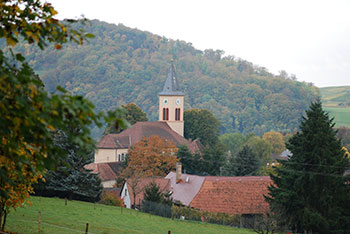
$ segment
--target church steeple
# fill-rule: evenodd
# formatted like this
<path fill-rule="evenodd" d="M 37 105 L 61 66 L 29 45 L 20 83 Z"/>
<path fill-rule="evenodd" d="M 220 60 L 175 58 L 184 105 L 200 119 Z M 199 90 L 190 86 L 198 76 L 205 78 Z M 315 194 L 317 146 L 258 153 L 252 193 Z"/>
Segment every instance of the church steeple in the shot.
<path fill-rule="evenodd" d="M 173 59 L 171 61 L 171 66 L 169 69 L 169 71 L 166 80 L 164 84 L 163 90 L 158 94 L 160 95 L 169 95 L 182 96 L 184 95 L 182 91 L 180 90 L 178 80 L 177 80 L 175 67 Z"/>
<path fill-rule="evenodd" d="M 176 72 L 174 63 L 172 58 L 171 64 L 163 89 L 159 94 L 159 121 L 166 122 L 169 126 L 169 127 L 183 137 L 184 131 L 183 111 L 184 109 L 184 93 L 180 90 L 178 81 L 176 76 Z"/>

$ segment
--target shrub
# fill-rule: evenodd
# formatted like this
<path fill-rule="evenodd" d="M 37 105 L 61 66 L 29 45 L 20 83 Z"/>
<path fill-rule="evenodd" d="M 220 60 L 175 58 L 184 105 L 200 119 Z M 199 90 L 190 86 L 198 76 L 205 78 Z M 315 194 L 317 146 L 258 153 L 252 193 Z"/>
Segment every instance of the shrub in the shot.
<path fill-rule="evenodd" d="M 122 199 L 118 195 L 114 193 L 109 191 L 105 191 L 102 196 L 101 199 L 100 203 L 107 205 L 122 207 L 124 207 L 124 203 Z"/>

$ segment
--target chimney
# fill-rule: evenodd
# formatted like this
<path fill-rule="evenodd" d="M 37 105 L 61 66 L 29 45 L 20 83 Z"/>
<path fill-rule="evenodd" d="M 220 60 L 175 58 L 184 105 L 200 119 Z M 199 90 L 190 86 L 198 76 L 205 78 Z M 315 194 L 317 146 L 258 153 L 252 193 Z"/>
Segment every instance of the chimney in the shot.
<path fill-rule="evenodd" d="M 182 172 L 182 164 L 180 163 L 176 163 L 176 183 L 177 183 L 181 182 Z"/>

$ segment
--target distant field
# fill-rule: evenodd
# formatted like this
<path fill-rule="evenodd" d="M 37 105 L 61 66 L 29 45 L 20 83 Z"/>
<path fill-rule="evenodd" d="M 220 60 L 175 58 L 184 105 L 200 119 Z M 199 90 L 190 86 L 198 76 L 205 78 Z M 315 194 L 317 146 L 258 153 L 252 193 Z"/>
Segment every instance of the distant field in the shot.
<path fill-rule="evenodd" d="M 113 233 L 153 233 L 166 234 L 170 230 L 172 234 L 185 233 L 192 234 L 199 233 L 203 234 L 210 233 L 217 234 L 222 233 L 245 234 L 253 234 L 254 232 L 244 229 L 233 228 L 228 226 L 210 224 L 199 222 L 183 221 L 170 219 L 147 214 L 133 210 L 117 207 L 107 206 L 98 204 L 95 206 L 91 203 L 75 201 L 69 201 L 66 207 L 64 200 L 55 198 L 32 197 L 31 200 L 33 205 L 18 209 L 10 212 L 5 230 L 18 233 L 38 233 L 38 212 L 41 211 L 42 218 L 41 221 L 41 233 L 45 234 L 52 233 L 58 234 L 69 233 L 85 233 L 86 223 L 89 223 L 89 233 L 101 233 L 106 234 Z"/>
<path fill-rule="evenodd" d="M 350 103 L 350 86 L 340 86 L 338 87 L 328 87 L 320 88 L 321 97 L 323 105 L 327 107 L 337 107 L 340 105 L 345 105 Z"/>
<path fill-rule="evenodd" d="M 350 127 L 350 108 L 330 107 L 324 107 L 324 110 L 328 112 L 331 117 L 334 117 L 336 123 L 336 127 Z"/>

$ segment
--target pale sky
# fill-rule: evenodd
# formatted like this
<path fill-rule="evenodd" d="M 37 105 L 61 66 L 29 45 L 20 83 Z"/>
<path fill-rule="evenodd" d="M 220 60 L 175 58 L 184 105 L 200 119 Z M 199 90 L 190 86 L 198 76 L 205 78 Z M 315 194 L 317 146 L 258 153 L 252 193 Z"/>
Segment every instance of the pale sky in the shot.
<path fill-rule="evenodd" d="M 226 55 L 233 55 L 249 61 L 257 65 L 265 67 L 270 71 L 277 74 L 279 70 L 284 70 L 289 74 L 295 74 L 299 81 L 313 82 L 317 87 L 350 85 L 350 1 L 332 0 L 210 0 L 178 0 L 174 1 L 162 0 L 46 0 L 52 3 L 59 13 L 58 18 L 75 18 L 82 15 L 90 19 L 97 19 L 110 23 L 121 23 L 128 27 L 140 29 L 172 39 L 178 39 L 192 43 L 194 47 L 201 50 L 208 49 L 217 49 L 224 50 Z"/>

